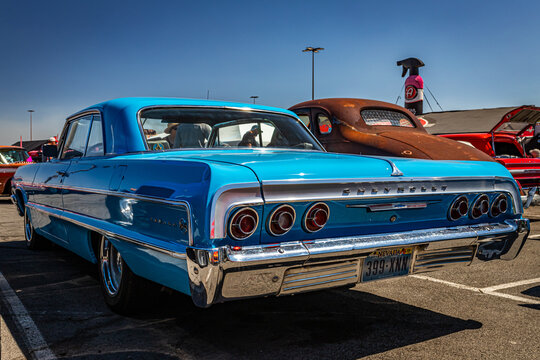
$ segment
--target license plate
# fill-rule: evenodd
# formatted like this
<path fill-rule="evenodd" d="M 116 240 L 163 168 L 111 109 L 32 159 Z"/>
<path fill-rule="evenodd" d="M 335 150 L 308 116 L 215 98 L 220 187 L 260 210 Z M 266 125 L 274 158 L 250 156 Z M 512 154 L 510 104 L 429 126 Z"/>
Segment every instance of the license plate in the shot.
<path fill-rule="evenodd" d="M 362 282 L 370 281 L 380 279 L 408 275 L 413 253 L 413 248 L 396 248 L 398 249 L 378 250 L 370 254 L 364 261 L 362 271 Z"/>

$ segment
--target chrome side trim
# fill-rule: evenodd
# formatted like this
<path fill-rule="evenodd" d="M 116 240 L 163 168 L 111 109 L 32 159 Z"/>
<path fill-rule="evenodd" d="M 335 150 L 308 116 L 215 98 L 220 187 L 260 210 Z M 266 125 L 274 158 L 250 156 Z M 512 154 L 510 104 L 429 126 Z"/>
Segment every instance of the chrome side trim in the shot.
<path fill-rule="evenodd" d="M 371 212 L 386 211 L 394 210 L 411 209 L 419 209 L 426 208 L 429 202 L 401 202 L 399 203 L 387 203 L 377 204 L 355 205 L 346 205 L 346 207 L 351 208 L 368 208 Z"/>
<path fill-rule="evenodd" d="M 166 199 L 151 196 L 115 191 L 80 187 L 59 185 L 49 185 L 33 184 L 34 189 L 43 186 L 47 188 L 53 188 L 61 190 L 67 190 L 110 196 L 133 199 L 148 202 L 164 204 L 175 206 L 181 206 L 185 207 L 188 221 L 187 220 L 188 242 L 191 247 L 193 244 L 192 217 L 192 212 L 190 204 L 186 201 L 182 200 Z"/>
<path fill-rule="evenodd" d="M 324 179 L 320 180 L 293 179 L 282 181 L 262 181 L 262 186 L 265 203 L 342 200 L 351 199 L 364 199 L 399 198 L 422 195 L 443 194 L 465 194 L 473 192 L 483 193 L 488 192 L 505 192 L 511 195 L 514 213 L 521 214 L 523 210 L 517 186 L 512 179 L 496 177 L 476 177 L 466 178 L 462 177 L 436 178 L 415 178 L 407 177 L 403 178 L 343 179 L 337 181 Z"/>
<path fill-rule="evenodd" d="M 87 216 L 64 210 L 49 207 L 49 206 L 28 202 L 27 206 L 36 210 L 82 227 L 113 239 L 127 242 L 159 252 L 169 255 L 169 256 L 181 259 L 186 259 L 186 254 L 184 253 L 178 252 L 162 247 L 154 245 L 110 231 L 106 230 L 72 218 L 67 216 L 56 213 L 54 210 L 64 213 L 67 213 L 75 217 L 85 218 Z M 98 219 L 93 219 L 97 221 L 102 221 Z"/>

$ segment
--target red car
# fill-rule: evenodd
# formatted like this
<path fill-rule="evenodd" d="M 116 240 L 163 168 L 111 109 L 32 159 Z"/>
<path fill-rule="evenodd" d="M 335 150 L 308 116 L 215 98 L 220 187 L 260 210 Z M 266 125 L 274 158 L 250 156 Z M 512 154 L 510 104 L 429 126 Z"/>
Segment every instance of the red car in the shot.
<path fill-rule="evenodd" d="M 18 167 L 31 163 L 32 161 L 28 153 L 23 148 L 15 146 L 0 146 L 0 197 L 10 196 L 11 192 L 11 180 Z"/>
<path fill-rule="evenodd" d="M 540 158 L 532 156 L 538 153 L 533 149 L 540 149 L 538 141 L 538 129 L 535 137 L 535 126 L 540 127 L 540 108 L 533 106 L 522 106 L 517 108 L 507 108 L 429 113 L 421 116 L 428 131 L 433 134 L 459 141 L 477 148 L 488 154 L 507 167 L 522 188 L 528 188 L 540 186 Z"/>

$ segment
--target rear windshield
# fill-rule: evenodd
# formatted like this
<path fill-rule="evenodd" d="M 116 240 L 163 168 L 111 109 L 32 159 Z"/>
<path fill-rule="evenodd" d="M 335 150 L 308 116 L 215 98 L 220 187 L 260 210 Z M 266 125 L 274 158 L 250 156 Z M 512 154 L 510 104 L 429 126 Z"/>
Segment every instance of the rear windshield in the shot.
<path fill-rule="evenodd" d="M 412 128 L 415 127 L 414 123 L 408 116 L 401 112 L 397 111 L 382 109 L 371 109 L 369 110 L 362 110 L 361 115 L 364 121 L 367 125 L 374 126 L 387 126 L 408 127 Z"/>
<path fill-rule="evenodd" d="M 8 164 L 26 162 L 30 162 L 32 161 L 30 157 L 26 151 L 18 149 L 0 149 L 0 164 Z"/>
<path fill-rule="evenodd" d="M 313 137 L 297 119 L 284 115 L 244 110 L 212 109 L 198 108 L 154 108 L 141 111 L 140 119 L 149 150 L 159 150 L 189 148 L 221 148 L 225 149 L 250 147 L 257 148 L 280 148 L 322 150 Z"/>

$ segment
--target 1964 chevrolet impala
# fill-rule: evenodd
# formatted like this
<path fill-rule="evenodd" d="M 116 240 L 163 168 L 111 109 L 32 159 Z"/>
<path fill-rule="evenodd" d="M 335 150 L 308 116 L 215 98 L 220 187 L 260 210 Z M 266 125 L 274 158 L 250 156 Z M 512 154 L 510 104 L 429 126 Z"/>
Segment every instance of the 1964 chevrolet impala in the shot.
<path fill-rule="evenodd" d="M 46 238 L 99 265 L 103 292 L 107 304 L 117 311 L 128 311 L 136 301 L 144 278 L 191 296 L 195 304 L 202 307 L 224 301 L 258 296 L 283 295 L 341 286 L 353 286 L 358 283 L 495 259 L 511 260 L 518 255 L 529 233 L 529 221 L 521 218 L 522 208 L 517 185 L 503 165 L 492 162 L 435 161 L 326 153 L 294 114 L 286 110 L 245 104 L 177 99 L 132 98 L 114 100 L 90 107 L 68 118 L 58 148 L 45 147 L 44 152 L 53 161 L 21 167 L 14 177 L 12 198 L 24 220 L 28 248 L 38 248 Z"/>

